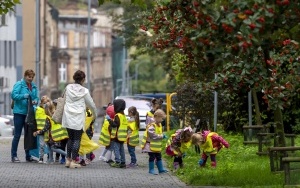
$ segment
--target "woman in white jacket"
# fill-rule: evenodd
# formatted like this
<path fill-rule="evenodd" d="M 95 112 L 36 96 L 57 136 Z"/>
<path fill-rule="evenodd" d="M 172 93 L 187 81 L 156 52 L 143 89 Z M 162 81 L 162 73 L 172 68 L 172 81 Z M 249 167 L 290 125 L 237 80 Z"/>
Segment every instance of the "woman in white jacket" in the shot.
<path fill-rule="evenodd" d="M 74 73 L 73 78 L 76 83 L 67 85 L 65 93 L 65 99 L 66 97 L 62 121 L 62 126 L 67 128 L 68 133 L 69 137 L 67 145 L 67 158 L 65 166 L 71 168 L 78 168 L 82 165 L 75 163 L 76 158 L 78 155 L 80 144 L 82 134 L 84 130 L 85 120 L 86 116 L 85 112 L 87 107 L 91 109 L 94 119 L 96 118 L 97 110 L 94 102 L 87 88 L 82 86 L 85 80 L 85 73 L 79 70 Z"/>

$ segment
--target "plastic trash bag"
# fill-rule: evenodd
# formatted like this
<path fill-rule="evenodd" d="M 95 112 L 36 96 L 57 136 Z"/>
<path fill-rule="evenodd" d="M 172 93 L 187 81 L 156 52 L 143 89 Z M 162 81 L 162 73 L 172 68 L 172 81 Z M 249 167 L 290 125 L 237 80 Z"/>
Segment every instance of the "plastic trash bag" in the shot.
<path fill-rule="evenodd" d="M 99 148 L 100 147 L 97 143 L 92 140 L 90 140 L 90 139 L 86 133 L 84 131 L 81 138 L 79 153 L 79 155 L 84 155 L 89 153 Z"/>

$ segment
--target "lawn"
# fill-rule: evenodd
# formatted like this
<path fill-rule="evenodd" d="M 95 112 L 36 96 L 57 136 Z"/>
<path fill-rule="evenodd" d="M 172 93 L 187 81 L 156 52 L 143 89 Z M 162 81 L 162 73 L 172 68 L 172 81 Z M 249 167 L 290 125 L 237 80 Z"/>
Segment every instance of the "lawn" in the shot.
<path fill-rule="evenodd" d="M 210 158 L 207 162 L 206 167 L 202 168 L 198 167 L 198 160 L 200 159 L 200 155 L 196 153 L 193 145 L 188 151 L 184 160 L 184 168 L 172 172 L 188 185 L 201 186 L 219 186 L 242 187 L 283 187 L 284 181 L 284 172 L 272 173 L 270 169 L 270 161 L 268 156 L 259 156 L 255 153 L 259 150 L 257 145 L 243 145 L 243 135 L 239 134 L 227 134 L 223 132 L 218 133 L 231 144 L 229 149 L 223 148 L 217 155 L 217 167 L 214 169 L 210 167 Z M 166 156 L 163 151 L 163 155 L 167 162 L 169 169 L 173 169 L 173 158 Z M 300 147 L 300 141 L 299 136 L 296 139 L 296 145 Z M 167 133 L 169 135 L 175 131 L 171 131 Z"/>

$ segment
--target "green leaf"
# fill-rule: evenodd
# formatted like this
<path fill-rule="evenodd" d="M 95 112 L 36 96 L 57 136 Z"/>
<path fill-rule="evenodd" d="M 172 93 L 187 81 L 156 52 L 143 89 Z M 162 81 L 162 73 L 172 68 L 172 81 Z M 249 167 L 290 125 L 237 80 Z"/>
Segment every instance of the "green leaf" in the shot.
<path fill-rule="evenodd" d="M 103 4 L 104 4 L 104 0 L 98 0 L 99 7 L 100 6 Z"/>

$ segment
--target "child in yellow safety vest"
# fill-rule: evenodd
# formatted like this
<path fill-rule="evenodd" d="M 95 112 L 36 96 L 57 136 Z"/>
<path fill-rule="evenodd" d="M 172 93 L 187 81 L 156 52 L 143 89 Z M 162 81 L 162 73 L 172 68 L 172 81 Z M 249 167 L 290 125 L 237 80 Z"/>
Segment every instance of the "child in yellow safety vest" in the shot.
<path fill-rule="evenodd" d="M 147 127 L 145 132 L 144 133 L 142 141 L 142 148 L 144 152 L 148 152 L 149 158 L 149 173 L 154 175 L 158 175 L 157 174 L 154 169 L 154 162 L 156 159 L 156 163 L 159 173 L 164 173 L 168 172 L 163 166 L 161 153 L 162 147 L 162 139 L 168 138 L 163 134 L 163 131 L 161 123 L 166 116 L 165 112 L 163 110 L 159 109 L 155 111 L 154 116 L 154 122 L 150 123 Z"/>
<path fill-rule="evenodd" d="M 65 139 L 68 138 L 68 134 L 66 129 L 61 126 L 63 125 L 54 122 L 52 118 L 55 109 L 54 105 L 51 100 L 50 102 L 45 103 L 44 107 L 47 117 L 46 116 L 45 124 L 42 130 L 39 130 L 33 133 L 33 136 L 41 135 L 45 135 L 44 140 L 47 144 L 49 149 L 49 158 L 47 162 L 48 164 L 52 164 L 54 163 L 53 156 L 53 152 L 59 153 L 62 155 L 66 156 L 67 154 L 66 152 L 60 149 L 61 145 L 60 141 Z"/>
<path fill-rule="evenodd" d="M 183 129 L 179 129 L 173 134 L 171 136 L 166 145 L 166 154 L 170 156 L 174 157 L 174 158 L 173 166 L 176 171 L 179 167 L 182 168 L 183 166 L 183 158 L 185 155 L 185 153 L 187 150 L 191 145 L 191 138 L 193 134 L 192 128 L 188 126 Z"/>
<path fill-rule="evenodd" d="M 113 149 L 114 147 L 115 162 L 110 164 L 111 167 L 124 168 L 126 168 L 126 163 L 124 147 L 124 142 L 126 141 L 127 137 L 127 132 L 128 122 L 124 112 L 126 106 L 126 102 L 122 99 L 116 99 L 113 101 L 114 111 L 116 114 L 114 118 L 114 120 L 111 120 L 110 116 L 106 115 L 106 119 L 108 120 L 111 127 L 112 128 L 111 135 L 112 140 L 111 141 Z"/>
<path fill-rule="evenodd" d="M 130 155 L 131 159 L 131 163 L 127 165 L 127 168 L 133 167 L 137 167 L 138 166 L 135 151 L 135 147 L 139 145 L 139 123 L 140 125 L 139 113 L 136 108 L 137 107 L 132 106 L 128 108 L 128 115 L 130 119 L 128 121 L 128 130 L 127 145 L 128 151 Z"/>
<path fill-rule="evenodd" d="M 45 107 L 47 103 L 50 105 L 51 100 L 49 97 L 45 96 L 44 95 L 41 99 L 40 104 L 36 109 L 35 115 L 37 126 L 37 130 L 41 130 L 44 128 L 46 119 L 47 117 L 44 107 Z M 39 154 L 39 159 L 38 163 L 42 164 L 43 163 L 43 159 L 45 152 L 46 147 L 44 139 L 44 134 L 41 134 L 40 136 L 39 134 L 37 140 L 38 138 Z"/>
<path fill-rule="evenodd" d="M 103 145 L 105 147 L 101 154 L 99 158 L 99 160 L 106 162 L 110 164 L 114 162 L 112 159 L 113 148 L 112 146 L 111 139 L 114 139 L 111 137 L 111 133 L 112 129 L 110 126 L 109 121 L 105 118 L 102 126 L 100 135 L 99 140 L 99 144 Z M 108 104 L 108 106 L 106 109 L 106 115 L 107 115 L 113 120 L 115 116 L 114 107 L 112 104 Z M 107 158 L 105 157 L 106 153 L 108 157 Z"/>
<path fill-rule="evenodd" d="M 151 108 L 152 108 L 151 110 L 147 112 L 146 117 L 146 123 L 145 121 L 146 125 L 147 125 L 153 122 L 154 122 L 154 114 L 157 109 L 161 109 L 163 103 L 163 99 L 161 98 L 159 99 L 155 98 L 151 100 Z"/>
<path fill-rule="evenodd" d="M 201 158 L 198 162 L 198 165 L 199 163 L 200 167 L 204 167 L 206 163 L 208 156 L 210 156 L 211 162 L 211 167 L 215 168 L 216 166 L 216 156 L 219 151 L 224 147 L 229 148 L 229 145 L 227 141 L 216 133 L 214 132 L 207 131 L 203 131 L 203 132 L 194 133 L 192 136 L 192 144 L 197 145 L 199 145 L 201 150 L 202 150 L 202 154 Z"/>

